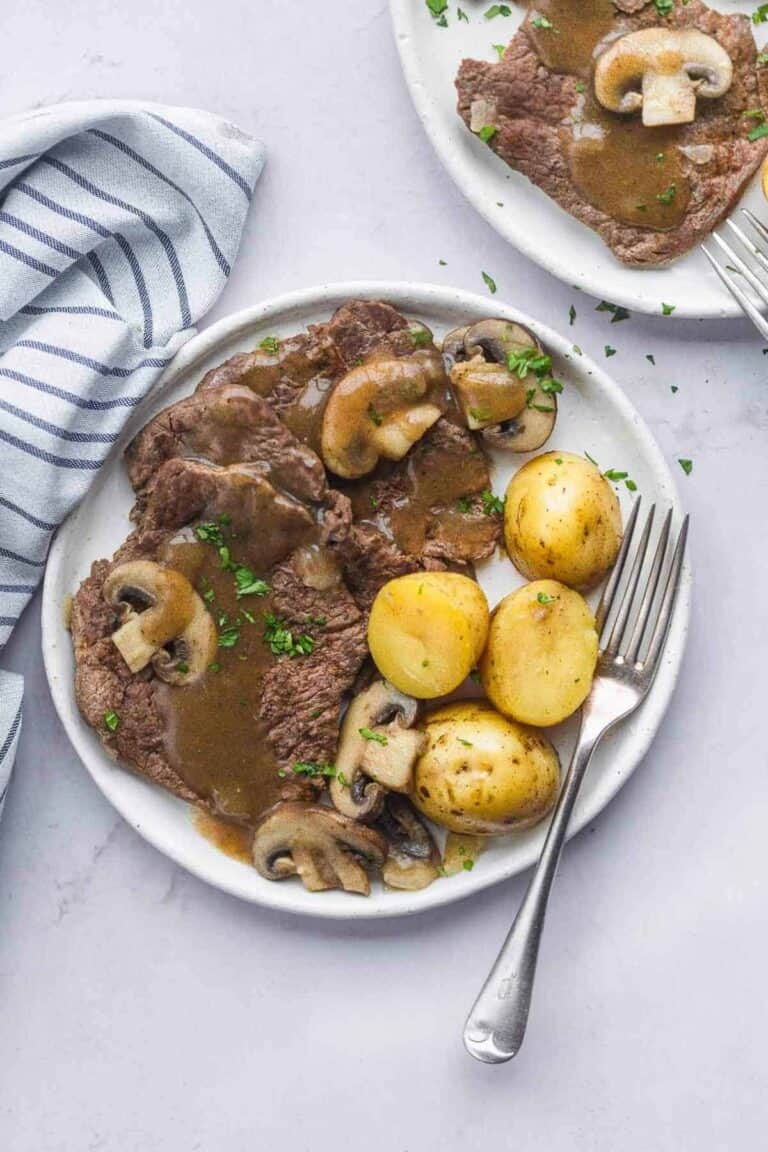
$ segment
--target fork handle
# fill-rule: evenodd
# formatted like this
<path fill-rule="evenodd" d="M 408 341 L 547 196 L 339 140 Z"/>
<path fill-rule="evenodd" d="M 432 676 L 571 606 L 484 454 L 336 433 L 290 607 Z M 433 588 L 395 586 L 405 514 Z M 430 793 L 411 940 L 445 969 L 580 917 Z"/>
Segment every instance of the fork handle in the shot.
<path fill-rule="evenodd" d="M 540 942 L 549 899 L 572 811 L 591 757 L 602 733 L 590 735 L 583 715 L 581 730 L 547 834 L 539 860 L 517 915 L 495 963 L 467 1019 L 464 1031 L 464 1043 L 471 1056 L 485 1063 L 503 1063 L 515 1056 L 522 1045 L 527 1025 Z"/>

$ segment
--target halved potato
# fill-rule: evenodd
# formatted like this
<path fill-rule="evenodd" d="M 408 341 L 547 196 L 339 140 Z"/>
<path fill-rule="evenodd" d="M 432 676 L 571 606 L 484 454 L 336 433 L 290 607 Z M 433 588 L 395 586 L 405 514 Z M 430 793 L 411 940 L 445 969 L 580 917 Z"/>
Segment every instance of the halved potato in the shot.
<path fill-rule="evenodd" d="M 515 474 L 507 489 L 505 505 L 505 542 L 512 562 L 528 579 L 552 578 L 574 588 L 585 590 L 596 586 L 614 563 L 622 538 L 621 514 L 616 494 L 598 468 L 586 459 L 570 453 L 550 451 L 530 461 Z"/>
<path fill-rule="evenodd" d="M 559 723 L 579 708 L 591 689 L 598 652 L 598 636 L 592 611 L 580 594 L 555 581 L 541 580 L 524 586 L 502 600 L 492 616 L 487 645 L 480 666 L 481 681 L 491 702 L 506 716 L 527 724 L 543 727 Z"/>
<path fill-rule="evenodd" d="M 430 699 L 447 693 L 458 687 L 476 664 L 485 645 L 489 620 L 487 601 L 479 586 L 467 577 L 454 573 L 414 573 L 388 582 L 378 593 L 371 611 L 368 628 L 368 642 L 372 657 L 382 675 L 400 691 L 420 699 Z"/>
<path fill-rule="evenodd" d="M 443 706 L 428 714 L 423 723 L 429 742 L 415 769 L 412 796 L 414 803 L 430 819 L 456 833 L 485 836 L 503 833 L 527 827 L 541 819 L 553 807 L 559 784 L 559 761 L 555 749 L 543 734 L 524 727 L 502 716 L 485 701 L 467 700 Z"/>

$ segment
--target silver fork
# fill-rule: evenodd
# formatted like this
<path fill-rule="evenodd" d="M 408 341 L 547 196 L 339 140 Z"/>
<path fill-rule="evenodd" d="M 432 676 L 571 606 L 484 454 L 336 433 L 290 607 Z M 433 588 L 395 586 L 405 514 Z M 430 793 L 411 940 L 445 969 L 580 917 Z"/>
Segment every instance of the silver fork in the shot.
<path fill-rule="evenodd" d="M 768 230 L 750 210 L 745 208 L 740 212 L 755 235 L 755 239 L 731 219 L 724 222 L 739 250 L 737 250 L 725 241 L 717 232 L 713 232 L 711 238 L 728 263 L 723 266 L 706 245 L 701 244 L 701 250 L 722 282 L 763 337 L 768 341 L 768 320 L 744 286 L 744 282 L 749 285 L 759 301 L 768 308 L 768 283 L 757 274 L 759 270 L 768 275 L 768 257 L 758 241 L 768 244 Z M 746 261 L 743 256 L 749 256 L 752 263 Z"/>
<path fill-rule="evenodd" d="M 617 560 L 604 591 L 596 616 L 601 645 L 593 687 L 583 707 L 578 739 L 546 837 L 540 859 L 506 941 L 467 1020 L 464 1031 L 464 1042 L 471 1056 L 486 1063 L 503 1063 L 516 1055 L 524 1042 L 539 948 L 548 902 L 570 818 L 592 754 L 603 735 L 640 705 L 652 685 L 665 645 L 680 582 L 688 529 L 687 516 L 673 545 L 671 538 L 671 510 L 666 514 L 649 571 L 642 579 L 655 513 L 655 504 L 647 515 L 622 593 L 618 594 L 635 537 L 641 502 L 639 497 L 633 505 Z"/>

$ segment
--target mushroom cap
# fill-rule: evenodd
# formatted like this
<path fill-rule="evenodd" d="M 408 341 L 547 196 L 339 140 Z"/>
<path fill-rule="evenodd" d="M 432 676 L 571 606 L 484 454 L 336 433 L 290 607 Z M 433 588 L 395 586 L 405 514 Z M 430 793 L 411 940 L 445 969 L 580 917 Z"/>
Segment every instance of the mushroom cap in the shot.
<path fill-rule="evenodd" d="M 469 326 L 457 329 L 447 335 L 443 343 L 443 354 L 453 361 L 450 372 L 452 386 L 469 428 L 480 431 L 484 442 L 491 448 L 519 453 L 532 451 L 544 444 L 553 431 L 557 413 L 557 402 L 554 394 L 542 392 L 536 379 L 530 374 L 522 378 L 507 370 L 507 359 L 510 354 L 531 348 L 544 351 L 536 335 L 527 327 L 502 318 L 488 318 Z"/>
<path fill-rule="evenodd" d="M 413 891 L 422 889 L 438 878 L 440 857 L 437 847 L 431 833 L 406 797 L 399 795 L 390 795 L 387 799 L 380 823 L 381 828 L 389 843 L 389 852 L 382 871 L 382 877 L 386 885 L 394 888 Z"/>
<path fill-rule="evenodd" d="M 421 734 L 408 732 L 418 716 L 418 701 L 400 692 L 384 680 L 377 680 L 352 700 L 343 720 L 335 761 L 336 775 L 330 782 L 330 797 L 336 809 L 348 817 L 360 821 L 371 821 L 380 814 L 384 801 L 386 788 L 407 789 L 413 767 L 422 749 Z M 379 739 L 366 739 L 361 730 L 371 730 Z"/>
<path fill-rule="evenodd" d="M 114 568 L 106 578 L 103 588 L 104 599 L 120 610 L 121 625 L 111 636 L 131 672 L 139 672 L 151 662 L 157 675 L 169 683 L 188 684 L 199 678 L 213 657 L 217 643 L 216 629 L 202 599 L 185 576 L 179 571 L 150 560 L 143 559 L 126 562 Z M 175 652 L 172 656 L 165 647 L 174 641 Z M 186 663 L 187 671 L 182 673 L 177 669 L 180 662 Z"/>
<path fill-rule="evenodd" d="M 333 809 L 319 805 L 297 801 L 283 801 L 266 812 L 255 829 L 252 846 L 253 863 L 260 875 L 270 880 L 280 880 L 298 874 L 309 891 L 320 891 L 336 888 L 368 895 L 371 884 L 366 869 L 360 861 L 364 859 L 381 868 L 387 856 L 387 841 L 375 830 L 349 819 Z"/>
<path fill-rule="evenodd" d="M 432 348 L 399 357 L 384 353 L 372 357 L 348 372 L 335 386 L 325 407 L 321 435 L 321 453 L 327 468 L 338 476 L 349 479 L 359 478 L 373 470 L 380 458 L 399 460 L 442 415 L 443 404 L 440 392 L 445 383 L 442 357 Z"/>
<path fill-rule="evenodd" d="M 595 94 L 601 105 L 614 112 L 632 113 L 642 108 L 644 124 L 649 126 L 691 122 L 695 117 L 695 97 L 716 98 L 725 94 L 732 84 L 733 68 L 730 56 L 714 37 L 693 28 L 679 29 L 652 26 L 630 33 L 614 41 L 597 59 L 594 76 Z"/>

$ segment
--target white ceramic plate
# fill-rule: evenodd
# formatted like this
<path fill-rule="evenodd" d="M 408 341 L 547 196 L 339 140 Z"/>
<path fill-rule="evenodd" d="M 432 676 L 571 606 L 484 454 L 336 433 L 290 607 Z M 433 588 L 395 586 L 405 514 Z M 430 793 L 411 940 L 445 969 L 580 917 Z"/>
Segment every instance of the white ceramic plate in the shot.
<path fill-rule="evenodd" d="M 470 22 L 456 20 L 456 3 L 450 2 L 447 28 L 438 27 L 423 0 L 389 0 L 403 68 L 417 112 L 443 164 L 464 195 L 500 235 L 553 275 L 595 296 L 644 313 L 662 314 L 662 302 L 675 305 L 674 317 L 704 318 L 735 317 L 742 313 L 697 249 L 663 270 L 641 270 L 624 267 L 591 229 L 572 218 L 523 176 L 509 168 L 495 153 L 467 130 L 456 112 L 455 74 L 463 57 L 494 61 L 498 58 L 492 44 L 508 43 L 524 15 L 525 5 L 510 0 L 511 16 L 484 19 L 491 0 L 460 0 Z M 765 201 L 755 178 L 740 203 L 766 216 Z M 710 6 L 724 12 L 751 12 L 755 4 L 710 0 Z M 760 47 L 768 37 L 768 24 L 753 28 Z"/>
<path fill-rule="evenodd" d="M 83 503 L 58 532 L 48 561 L 43 596 L 43 652 L 53 699 L 70 740 L 98 786 L 127 821 L 152 844 L 194 874 L 236 896 L 283 910 L 336 918 L 368 918 L 412 913 L 456 900 L 527 868 L 537 857 L 544 833 L 538 828 L 495 841 L 478 860 L 473 871 L 438 881 L 420 893 L 386 892 L 377 884 L 368 900 L 341 892 L 310 894 L 297 881 L 267 882 L 248 866 L 221 853 L 194 830 L 189 806 L 120 767 L 106 754 L 93 730 L 83 722 L 74 701 L 72 648 L 62 615 L 65 598 L 76 589 L 95 559 L 111 555 L 128 533 L 132 494 L 122 461 L 122 448 L 153 413 L 191 392 L 204 373 L 227 357 L 254 345 L 256 336 L 290 334 L 310 323 L 326 320 L 337 306 L 350 297 L 385 298 L 402 311 L 427 323 L 439 336 L 457 325 L 493 313 L 531 326 L 554 357 L 558 376 L 566 382 L 552 447 L 578 453 L 589 452 L 601 465 L 629 471 L 643 496 L 681 510 L 673 481 L 656 442 L 620 389 L 592 361 L 572 353 L 571 343 L 511 307 L 470 294 L 432 286 L 395 283 L 353 283 L 316 288 L 279 298 L 221 320 L 185 345 L 152 398 L 135 415 Z M 674 686 L 684 648 L 689 610 L 689 574 L 686 570 L 663 665 L 645 705 L 601 744 L 587 778 L 571 825 L 577 832 L 605 806 L 639 763 L 660 723 Z M 523 582 L 508 560 L 493 559 L 483 566 L 479 576 L 492 604 Z M 499 460 L 494 477 L 494 490 L 503 493 L 509 476 L 527 457 L 511 456 Z M 555 733 L 555 740 L 565 765 L 573 742 L 573 722 Z"/>

